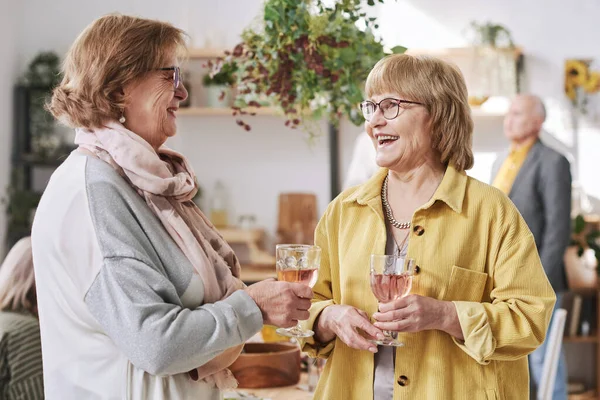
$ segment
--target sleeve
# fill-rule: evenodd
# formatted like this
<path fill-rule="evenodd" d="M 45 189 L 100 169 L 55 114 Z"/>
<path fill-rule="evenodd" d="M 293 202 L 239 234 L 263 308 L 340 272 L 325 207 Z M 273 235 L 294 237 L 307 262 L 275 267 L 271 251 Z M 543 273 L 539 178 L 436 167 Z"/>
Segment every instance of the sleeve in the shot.
<path fill-rule="evenodd" d="M 227 349 L 245 342 L 262 327 L 262 314 L 252 299 L 243 291 L 236 291 L 226 299 L 191 310 L 174 303 L 172 299 L 177 297 L 176 289 L 170 281 L 156 269 L 137 259 L 114 257 L 108 258 L 96 279 L 86 294 L 85 301 L 91 313 L 116 345 L 135 366 L 154 375 L 170 375 L 186 372 L 204 364 Z"/>
<path fill-rule="evenodd" d="M 511 361 L 526 356 L 543 343 L 547 330 L 556 298 L 542 267 L 536 248 L 533 236 L 516 210 L 511 211 L 512 219 L 503 225 L 513 225 L 512 233 L 507 233 L 494 240 L 499 243 L 498 255 L 493 266 L 489 266 L 492 273 L 492 288 L 489 302 L 474 302 L 458 301 L 454 302 L 465 341 L 453 338 L 456 345 L 480 364 L 485 365 L 494 360 L 503 361 Z"/>
<path fill-rule="evenodd" d="M 246 292 L 239 289 L 226 299 L 191 309 L 184 306 L 181 299 L 198 292 L 197 298 L 201 300 L 203 287 L 201 280 L 194 276 L 190 262 L 176 245 L 164 242 L 169 235 L 140 198 L 129 194 L 117 183 L 100 181 L 90 183 L 87 188 L 88 204 L 94 238 L 90 240 L 98 267 L 94 279 L 87 287 L 84 297 L 85 304 L 104 332 L 136 367 L 155 375 L 172 375 L 189 371 L 203 365 L 227 349 L 241 344 L 261 329 L 263 322 L 261 310 Z"/>
<path fill-rule="evenodd" d="M 328 306 L 335 304 L 333 298 L 332 287 L 331 270 L 332 258 L 330 238 L 328 235 L 327 218 L 327 211 L 316 226 L 314 243 L 321 248 L 321 262 L 317 281 L 313 288 L 313 296 L 309 319 L 305 321 L 301 322 L 303 328 L 314 330 L 314 326 L 322 311 Z M 327 343 L 322 343 L 316 342 L 314 336 L 300 340 L 302 350 L 312 357 L 328 358 L 334 347 L 335 343 L 335 339 Z"/>
<path fill-rule="evenodd" d="M 0 384 L 0 399 L 3 394 L 10 397 L 10 393 L 25 393 L 33 399 L 42 399 L 44 394 L 40 330 L 38 322 L 33 319 L 26 321 L 20 321 L 14 331 L 7 333 L 0 339 L 0 383 L 7 383 L 5 392 Z"/>
<path fill-rule="evenodd" d="M 567 159 L 561 155 L 557 160 L 542 168 L 541 175 L 540 189 L 544 208 L 544 229 L 539 248 L 540 259 L 550 282 L 562 282 L 564 273 L 563 261 L 565 252 L 570 242 L 571 230 L 571 189 L 572 185 L 570 169 L 570 165 Z"/>

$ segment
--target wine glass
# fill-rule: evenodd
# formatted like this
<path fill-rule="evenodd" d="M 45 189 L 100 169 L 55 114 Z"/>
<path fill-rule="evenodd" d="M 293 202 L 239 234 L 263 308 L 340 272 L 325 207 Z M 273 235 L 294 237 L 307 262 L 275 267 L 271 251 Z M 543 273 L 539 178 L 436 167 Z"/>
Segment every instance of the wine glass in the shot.
<path fill-rule="evenodd" d="M 379 302 L 386 303 L 405 296 L 411 291 L 415 263 L 413 259 L 394 255 L 378 255 L 372 254 L 370 262 L 370 283 L 372 291 Z M 370 341 L 379 345 L 392 346 L 399 347 L 405 344 L 397 340 L 397 332 L 383 330 L 384 340 L 371 339 Z"/>
<path fill-rule="evenodd" d="M 321 250 L 318 246 L 295 244 L 282 244 L 276 246 L 276 262 L 277 278 L 281 281 L 302 283 L 307 285 L 312 288 L 317 280 L 320 261 Z M 310 330 L 303 330 L 299 322 L 295 327 L 289 328 L 280 328 L 275 331 L 279 334 L 288 337 L 309 337 L 314 335 L 314 332 Z"/>

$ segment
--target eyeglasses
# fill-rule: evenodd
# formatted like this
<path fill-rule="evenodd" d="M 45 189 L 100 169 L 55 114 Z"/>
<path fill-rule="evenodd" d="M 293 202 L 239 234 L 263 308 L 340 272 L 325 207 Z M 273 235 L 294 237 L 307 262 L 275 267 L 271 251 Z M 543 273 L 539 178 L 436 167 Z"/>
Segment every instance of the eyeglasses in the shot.
<path fill-rule="evenodd" d="M 360 103 L 359 107 L 361 110 L 366 121 L 370 121 L 372 117 L 375 113 L 378 107 L 380 108 L 383 115 L 385 119 L 390 120 L 394 119 L 399 115 L 400 111 L 400 104 L 411 104 L 424 105 L 423 103 L 405 100 L 396 99 L 392 98 L 386 98 L 377 103 L 367 100 Z"/>
<path fill-rule="evenodd" d="M 174 89 L 178 88 L 181 82 L 181 74 L 180 67 L 177 66 L 173 67 L 158 68 L 159 71 L 173 71 L 173 77 Z"/>

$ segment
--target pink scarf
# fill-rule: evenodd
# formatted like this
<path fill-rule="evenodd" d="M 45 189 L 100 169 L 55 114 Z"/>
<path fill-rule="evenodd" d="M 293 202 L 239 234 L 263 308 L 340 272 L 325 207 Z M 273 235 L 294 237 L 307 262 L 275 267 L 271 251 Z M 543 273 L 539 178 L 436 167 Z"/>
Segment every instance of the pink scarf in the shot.
<path fill-rule="evenodd" d="M 240 279 L 240 265 L 232 249 L 196 205 L 191 200 L 198 190 L 193 169 L 182 155 L 164 146 L 159 147 L 158 154 L 145 140 L 116 122 L 109 122 L 104 128 L 92 130 L 76 129 L 75 143 L 115 168 L 144 199 L 149 207 L 158 217 L 170 235 L 189 260 L 202 281 L 205 289 L 203 303 L 212 303 L 225 298 L 245 286 Z M 243 345 L 239 345 L 226 351 L 206 364 L 189 373 L 193 379 L 204 379 L 222 389 L 237 387 L 237 382 L 227 367 L 235 361 L 241 352 Z"/>

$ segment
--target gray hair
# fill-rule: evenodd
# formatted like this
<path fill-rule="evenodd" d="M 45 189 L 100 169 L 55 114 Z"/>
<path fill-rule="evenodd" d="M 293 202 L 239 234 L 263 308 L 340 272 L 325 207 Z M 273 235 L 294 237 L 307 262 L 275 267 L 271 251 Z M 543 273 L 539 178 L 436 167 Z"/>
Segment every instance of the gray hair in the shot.
<path fill-rule="evenodd" d="M 0 311 L 28 311 L 35 314 L 37 305 L 31 241 L 31 237 L 25 237 L 18 241 L 10 250 L 0 268 Z"/>

